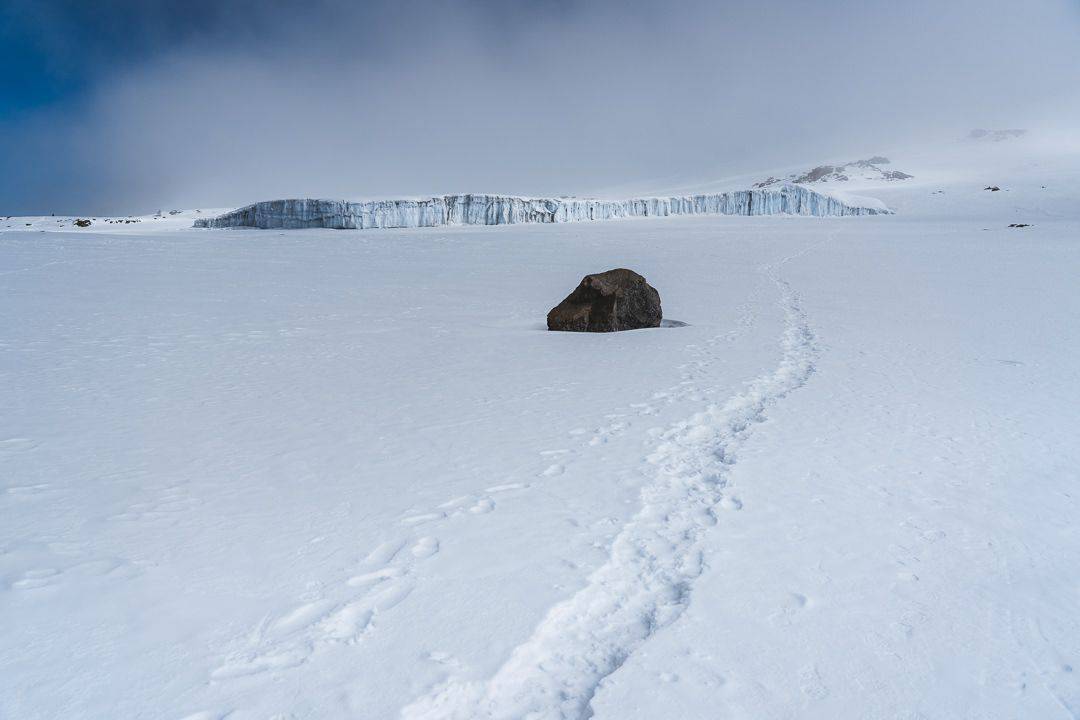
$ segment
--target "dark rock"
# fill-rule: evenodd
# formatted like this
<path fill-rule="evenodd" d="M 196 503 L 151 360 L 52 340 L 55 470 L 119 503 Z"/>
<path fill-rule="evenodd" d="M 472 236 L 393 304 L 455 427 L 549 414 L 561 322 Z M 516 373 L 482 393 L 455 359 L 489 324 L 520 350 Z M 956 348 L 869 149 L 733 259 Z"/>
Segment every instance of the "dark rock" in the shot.
<path fill-rule="evenodd" d="M 1013 223 L 1008 225 L 1009 228 L 1022 228 L 1029 227 L 1032 225 L 1025 223 Z"/>
<path fill-rule="evenodd" d="M 988 186 L 983 189 L 985 190 L 995 192 L 1000 191 L 1000 187 L 996 186 Z"/>
<path fill-rule="evenodd" d="M 91 225 L 91 220 L 85 219 L 78 219 L 73 223 L 77 226 L 81 228 L 87 227 Z"/>
<path fill-rule="evenodd" d="M 824 182 L 847 182 L 853 173 L 865 179 L 879 178 L 888 181 L 897 181 L 911 179 L 912 175 L 896 170 L 884 170 L 878 165 L 889 164 L 891 160 L 882 156 L 874 156 L 866 159 L 853 161 L 840 165 L 824 165 L 816 167 L 802 174 L 792 174 L 787 177 L 789 181 L 799 184 L 804 184 Z M 765 187 L 781 181 L 771 176 L 767 179 L 754 184 L 754 187 Z"/>
<path fill-rule="evenodd" d="M 1023 136 L 1027 133 L 1027 129 L 1009 129 L 997 130 L 973 129 L 968 136 L 971 140 L 986 140 L 998 142 L 1018 138 Z"/>
<path fill-rule="evenodd" d="M 772 176 L 762 181 L 753 184 L 753 188 L 764 188 L 774 184 L 782 182 L 780 179 L 773 176 Z"/>
<path fill-rule="evenodd" d="M 836 167 L 829 165 L 822 165 L 814 168 L 800 176 L 794 179 L 794 183 L 811 183 L 820 181 L 832 174 L 839 174 L 843 167 Z"/>
<path fill-rule="evenodd" d="M 586 332 L 608 332 L 660 326 L 662 317 L 660 294 L 640 275 L 628 269 L 615 269 L 605 272 L 585 276 L 576 289 L 547 315 L 548 330 Z"/>

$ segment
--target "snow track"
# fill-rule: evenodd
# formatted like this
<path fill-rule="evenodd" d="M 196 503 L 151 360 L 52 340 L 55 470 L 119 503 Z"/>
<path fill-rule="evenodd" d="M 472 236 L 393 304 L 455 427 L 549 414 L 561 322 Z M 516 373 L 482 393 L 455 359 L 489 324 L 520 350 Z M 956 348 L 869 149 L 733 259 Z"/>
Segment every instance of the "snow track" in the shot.
<path fill-rule="evenodd" d="M 783 357 L 775 370 L 752 381 L 745 390 L 722 405 L 713 405 L 670 428 L 648 460 L 656 466 L 656 479 L 642 490 L 642 507 L 613 541 L 609 559 L 591 575 L 585 586 L 572 597 L 552 608 L 528 640 L 521 644 L 487 683 L 452 678 L 402 710 L 404 719 L 531 718 L 535 720 L 578 719 L 592 717 L 591 700 L 604 679 L 617 670 L 649 637 L 678 617 L 688 605 L 692 582 L 702 573 L 704 562 L 700 544 L 706 530 L 716 523 L 716 508 L 739 508 L 738 499 L 725 497 L 726 479 L 738 449 L 757 423 L 764 422 L 769 407 L 803 385 L 812 373 L 817 352 L 812 331 L 795 292 L 777 273 L 790 257 L 765 270 L 779 288 L 786 321 L 782 341 Z"/>

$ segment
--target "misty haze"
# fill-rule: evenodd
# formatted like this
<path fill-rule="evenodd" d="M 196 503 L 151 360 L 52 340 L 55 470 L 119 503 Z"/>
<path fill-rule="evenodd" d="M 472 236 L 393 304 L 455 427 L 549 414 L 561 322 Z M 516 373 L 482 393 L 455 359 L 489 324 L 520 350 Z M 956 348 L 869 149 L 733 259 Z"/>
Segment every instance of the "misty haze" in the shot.
<path fill-rule="evenodd" d="M 0 9 L 0 718 L 37 719 L 689 720 L 727 718 L 1075 719 L 1080 713 L 1080 6 L 1073 0 L 766 3 L 539 0 L 232 2 L 5 0 Z"/>

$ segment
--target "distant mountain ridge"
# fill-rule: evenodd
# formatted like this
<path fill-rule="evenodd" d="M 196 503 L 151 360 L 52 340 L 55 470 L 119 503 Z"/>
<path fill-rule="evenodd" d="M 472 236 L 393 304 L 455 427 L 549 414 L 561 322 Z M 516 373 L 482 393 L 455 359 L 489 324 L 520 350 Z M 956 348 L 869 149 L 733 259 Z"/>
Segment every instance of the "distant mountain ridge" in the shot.
<path fill-rule="evenodd" d="M 882 156 L 874 156 L 867 159 L 853 161 L 839 165 L 820 165 L 802 173 L 793 173 L 784 178 L 771 177 L 753 184 L 753 188 L 765 188 L 781 183 L 811 184 L 816 183 L 846 182 L 852 179 L 894 181 L 910 179 L 912 175 L 900 171 L 880 168 L 881 165 L 890 164 L 890 160 Z"/>

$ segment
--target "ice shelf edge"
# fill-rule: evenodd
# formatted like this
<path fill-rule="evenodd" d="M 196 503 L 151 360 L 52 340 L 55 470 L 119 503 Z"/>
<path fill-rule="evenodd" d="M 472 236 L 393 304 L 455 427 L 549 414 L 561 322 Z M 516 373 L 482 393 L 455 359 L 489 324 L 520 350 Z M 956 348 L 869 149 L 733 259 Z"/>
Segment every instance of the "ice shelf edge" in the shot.
<path fill-rule="evenodd" d="M 431 227 L 453 225 L 489 225 L 580 222 L 640 217 L 659 217 L 693 215 L 751 215 L 854 216 L 892 214 L 885 205 L 871 198 L 844 199 L 794 184 L 779 187 L 695 195 L 609 200 L 578 198 L 531 198 L 485 194 L 446 195 L 432 198 L 351 202 L 342 200 L 292 199 L 257 202 L 217 217 L 197 219 L 195 227 L 213 228 L 240 227 L 301 229 L 306 228 L 355 229 Z"/>

